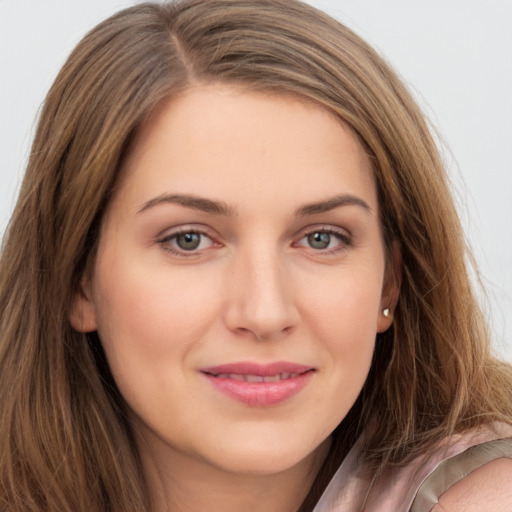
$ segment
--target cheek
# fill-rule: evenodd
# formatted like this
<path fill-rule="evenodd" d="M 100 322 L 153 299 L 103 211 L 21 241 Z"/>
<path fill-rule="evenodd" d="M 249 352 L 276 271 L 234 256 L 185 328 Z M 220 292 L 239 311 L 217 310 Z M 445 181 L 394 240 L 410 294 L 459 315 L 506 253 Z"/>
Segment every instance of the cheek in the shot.
<path fill-rule="evenodd" d="M 182 356 L 194 341 L 200 339 L 201 335 L 216 318 L 215 297 L 215 284 L 205 276 L 197 276 L 163 267 L 147 265 L 135 267 L 132 263 L 137 258 L 125 259 L 116 258 L 114 266 L 106 257 L 103 264 L 98 266 L 96 283 L 99 283 L 95 291 L 95 301 L 98 320 L 98 330 L 111 364 L 113 359 L 126 361 L 131 358 L 135 362 L 152 359 L 157 361 Z"/>
<path fill-rule="evenodd" d="M 349 401 L 357 396 L 366 378 L 372 359 L 377 331 L 377 321 L 379 314 L 382 282 L 378 272 L 347 272 L 330 282 L 338 284 L 316 288 L 310 283 L 308 298 L 303 304 L 303 316 L 307 316 L 311 337 L 316 340 L 319 350 L 324 349 L 327 355 L 326 365 L 338 384 L 334 387 L 342 386 Z"/>
<path fill-rule="evenodd" d="M 191 376 L 188 369 L 195 350 L 203 343 L 204 335 L 219 316 L 216 311 L 213 291 L 217 285 L 204 277 L 187 275 L 182 272 L 170 272 L 167 266 L 133 265 L 137 258 L 126 259 L 116 258 L 113 265 L 105 258 L 97 268 L 95 299 L 98 315 L 98 331 L 110 368 L 120 392 L 135 413 L 144 418 L 154 418 L 166 414 L 167 409 L 177 409 L 183 406 L 171 391 L 168 395 L 155 390 L 180 390 Z"/>
<path fill-rule="evenodd" d="M 306 284 L 302 308 L 304 315 L 308 316 L 319 332 L 330 333 L 335 336 L 343 333 L 348 342 L 358 343 L 361 337 L 375 337 L 381 301 L 382 279 L 379 271 L 353 271 L 346 269 L 331 277 L 327 283 L 320 283 L 312 281 Z"/>

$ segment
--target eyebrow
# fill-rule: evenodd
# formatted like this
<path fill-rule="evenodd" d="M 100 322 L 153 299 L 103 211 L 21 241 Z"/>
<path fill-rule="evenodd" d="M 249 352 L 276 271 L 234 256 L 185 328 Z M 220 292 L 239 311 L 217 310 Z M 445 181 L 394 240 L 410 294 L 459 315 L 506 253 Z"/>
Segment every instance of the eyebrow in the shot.
<path fill-rule="evenodd" d="M 189 208 L 209 213 L 226 216 L 232 215 L 233 211 L 227 204 L 221 201 L 216 201 L 188 194 L 162 194 L 144 203 L 138 213 L 141 213 L 160 204 L 177 204 Z"/>
<path fill-rule="evenodd" d="M 217 201 L 189 194 L 163 194 L 145 202 L 138 212 L 141 213 L 158 205 L 165 204 L 177 204 L 189 208 L 218 215 L 229 216 L 233 214 L 234 210 L 223 201 Z M 323 213 L 344 206 L 358 206 L 369 212 L 373 210 L 362 198 L 347 194 L 341 194 L 325 200 L 305 205 L 296 210 L 295 216 L 308 216 Z"/>
<path fill-rule="evenodd" d="M 296 216 L 305 216 L 319 214 L 344 206 L 357 206 L 361 207 L 368 212 L 372 212 L 372 208 L 363 200 L 359 197 L 347 194 L 342 194 L 322 201 L 308 204 L 301 207 L 296 211 Z"/>

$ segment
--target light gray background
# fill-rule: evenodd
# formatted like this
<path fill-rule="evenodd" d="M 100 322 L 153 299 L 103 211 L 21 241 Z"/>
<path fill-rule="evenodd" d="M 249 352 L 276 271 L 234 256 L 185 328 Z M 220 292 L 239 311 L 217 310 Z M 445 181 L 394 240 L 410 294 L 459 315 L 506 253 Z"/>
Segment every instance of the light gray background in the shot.
<path fill-rule="evenodd" d="M 402 0 L 318 0 L 309 2 L 336 17 L 367 39 L 385 55 L 409 85 L 435 127 L 452 178 L 460 212 L 479 265 L 487 293 L 482 299 L 491 320 L 495 347 L 500 354 L 512 362 L 512 0 L 434 0 L 424 1 Z M 45 94 L 63 61 L 84 33 L 102 19 L 119 9 L 138 3 L 119 0 L 46 0 L 42 1 L 0 0 L 0 235 L 6 227 L 26 161 L 36 115 Z"/>

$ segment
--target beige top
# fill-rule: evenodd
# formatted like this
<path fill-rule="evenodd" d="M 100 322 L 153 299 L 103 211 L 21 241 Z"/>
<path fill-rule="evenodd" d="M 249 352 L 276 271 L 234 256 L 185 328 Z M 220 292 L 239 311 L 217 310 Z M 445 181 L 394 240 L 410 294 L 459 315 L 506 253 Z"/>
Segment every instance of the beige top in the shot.
<path fill-rule="evenodd" d="M 315 508 L 313 512 L 362 512 L 364 506 L 364 512 L 429 512 L 438 501 L 439 497 L 450 487 L 470 473 L 488 462 L 503 457 L 512 458 L 512 426 L 501 423 L 496 423 L 448 439 L 431 453 L 418 457 L 405 467 L 390 470 L 372 487 L 369 495 L 370 481 L 358 476 L 359 442 L 353 447 L 336 473 Z"/>

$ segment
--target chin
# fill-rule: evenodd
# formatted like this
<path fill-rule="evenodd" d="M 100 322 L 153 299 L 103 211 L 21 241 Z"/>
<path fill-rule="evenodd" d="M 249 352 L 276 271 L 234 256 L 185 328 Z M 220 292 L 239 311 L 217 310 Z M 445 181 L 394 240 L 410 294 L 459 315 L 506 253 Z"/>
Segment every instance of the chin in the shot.
<path fill-rule="evenodd" d="M 288 445 L 282 442 L 268 443 L 263 440 L 244 447 L 239 446 L 235 449 L 229 451 L 222 451 L 222 461 L 217 460 L 217 467 L 229 473 L 265 476 L 285 472 L 307 461 L 309 465 L 316 457 L 325 458 L 330 444 L 330 438 L 312 446 L 306 443 L 295 443 Z"/>

